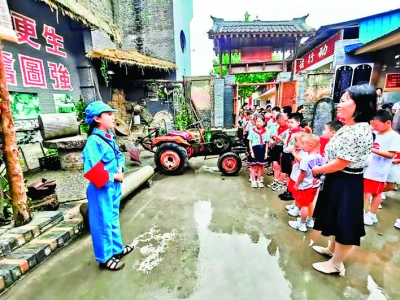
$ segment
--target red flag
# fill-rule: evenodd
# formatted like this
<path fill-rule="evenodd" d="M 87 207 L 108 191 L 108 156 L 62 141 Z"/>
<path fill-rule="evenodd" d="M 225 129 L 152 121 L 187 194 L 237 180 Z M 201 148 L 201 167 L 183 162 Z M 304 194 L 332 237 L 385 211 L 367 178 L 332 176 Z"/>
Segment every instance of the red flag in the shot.
<path fill-rule="evenodd" d="M 106 183 L 110 180 L 110 176 L 108 172 L 104 169 L 104 165 L 102 161 L 100 161 L 91 169 L 83 176 L 87 179 L 92 183 L 98 188 L 101 188 L 106 185 Z"/>

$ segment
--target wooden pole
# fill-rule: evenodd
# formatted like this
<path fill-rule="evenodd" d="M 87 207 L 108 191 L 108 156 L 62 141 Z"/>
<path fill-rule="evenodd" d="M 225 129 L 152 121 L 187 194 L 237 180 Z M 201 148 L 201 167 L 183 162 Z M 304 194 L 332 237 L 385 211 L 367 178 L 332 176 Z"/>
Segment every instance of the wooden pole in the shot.
<path fill-rule="evenodd" d="M 16 226 L 21 226 L 28 223 L 32 220 L 32 216 L 27 204 L 27 196 L 25 191 L 25 187 L 22 169 L 19 160 L 19 153 L 17 144 L 13 118 L 10 106 L 10 99 L 4 69 L 4 63 L 2 55 L 2 45 L 0 44 L 0 110 L 1 116 L 0 121 L 0 125 L 4 138 L 4 148 L 6 168 L 10 189 L 10 193 L 13 209 L 13 215 Z"/>

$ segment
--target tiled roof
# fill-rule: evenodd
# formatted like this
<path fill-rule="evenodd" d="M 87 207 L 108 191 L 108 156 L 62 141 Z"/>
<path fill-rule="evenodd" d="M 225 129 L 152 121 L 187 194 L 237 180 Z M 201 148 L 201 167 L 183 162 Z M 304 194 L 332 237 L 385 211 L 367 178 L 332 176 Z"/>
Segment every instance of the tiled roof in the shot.
<path fill-rule="evenodd" d="M 214 22 L 213 26 L 209 32 L 208 31 L 209 35 L 218 34 L 245 33 L 294 33 L 292 34 L 301 33 L 314 33 L 315 29 L 311 28 L 305 21 L 308 15 L 301 18 L 294 18 L 293 20 L 285 21 L 261 21 L 257 20 L 248 22 L 242 21 L 226 21 L 222 19 L 211 17 Z"/>

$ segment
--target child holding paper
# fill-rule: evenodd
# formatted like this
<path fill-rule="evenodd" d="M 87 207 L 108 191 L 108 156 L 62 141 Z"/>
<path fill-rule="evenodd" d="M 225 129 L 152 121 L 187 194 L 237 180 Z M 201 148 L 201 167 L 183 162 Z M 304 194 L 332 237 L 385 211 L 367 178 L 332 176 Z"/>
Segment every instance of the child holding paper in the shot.
<path fill-rule="evenodd" d="M 84 171 L 85 177 L 90 181 L 87 190 L 89 221 L 95 257 L 96 261 L 100 263 L 100 267 L 114 271 L 120 270 L 126 265 L 119 260 L 127 254 L 133 251 L 133 247 L 129 246 L 123 246 L 119 221 L 119 209 L 121 198 L 121 183 L 124 179 L 125 159 L 123 155 L 119 150 L 116 144 L 114 136 L 110 130 L 114 127 L 115 121 L 114 111 L 117 111 L 101 101 L 94 101 L 88 105 L 85 111 L 86 117 L 86 122 L 90 127 L 89 134 L 83 153 Z"/>

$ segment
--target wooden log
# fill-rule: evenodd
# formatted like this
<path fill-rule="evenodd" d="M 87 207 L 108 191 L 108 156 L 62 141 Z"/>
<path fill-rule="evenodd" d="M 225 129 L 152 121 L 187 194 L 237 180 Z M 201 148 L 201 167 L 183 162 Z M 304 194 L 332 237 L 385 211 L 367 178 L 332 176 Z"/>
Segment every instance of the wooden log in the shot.
<path fill-rule="evenodd" d="M 75 114 L 71 113 L 67 113 L 63 114 L 43 114 L 39 115 L 39 122 L 40 132 L 44 141 L 54 139 L 62 138 L 71 136 L 75 136 L 79 134 L 79 123 Z"/>

